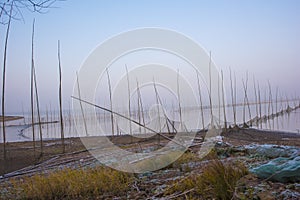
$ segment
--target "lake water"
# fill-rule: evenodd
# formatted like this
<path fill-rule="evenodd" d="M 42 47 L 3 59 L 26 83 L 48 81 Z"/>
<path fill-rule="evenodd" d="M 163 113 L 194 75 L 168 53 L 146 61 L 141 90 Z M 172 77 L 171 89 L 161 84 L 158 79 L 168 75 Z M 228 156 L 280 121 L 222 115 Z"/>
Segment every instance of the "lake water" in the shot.
<path fill-rule="evenodd" d="M 85 122 L 89 129 L 88 133 L 86 133 L 82 117 L 73 118 L 69 111 L 64 117 L 64 133 L 66 138 L 71 137 L 77 137 L 91 135 L 112 135 L 111 117 L 110 113 L 98 112 L 96 118 L 93 118 L 94 115 L 85 115 Z M 261 129 L 285 131 L 299 133 L 300 131 L 300 108 L 290 113 L 282 115 L 266 121 L 260 124 L 254 124 L 253 127 Z M 9 142 L 24 141 L 32 141 L 33 136 L 32 132 L 31 119 L 31 115 L 25 115 L 24 119 L 8 122 L 6 124 L 6 139 Z M 185 126 L 188 131 L 195 131 L 203 128 L 200 109 L 191 108 L 181 110 Z M 166 119 L 162 113 L 153 117 L 153 110 L 144 113 L 144 119 L 146 126 L 156 131 L 167 131 L 173 128 L 167 125 Z M 145 129 L 140 127 L 133 123 L 131 125 L 128 121 L 114 115 L 114 134 L 118 133 L 123 134 L 130 131 L 136 134 L 147 132 L 150 132 Z M 61 128 L 59 123 L 50 123 L 41 125 L 43 139 L 47 139 L 60 138 L 61 134 Z M 236 118 L 237 124 L 242 124 L 244 120 L 248 121 L 250 117 L 248 109 L 241 106 L 236 108 Z M 166 111 L 166 114 L 170 120 L 174 122 L 174 129 L 180 130 L 180 117 L 178 109 L 177 111 Z M 214 113 L 214 119 L 216 123 L 220 124 L 224 123 L 223 109 L 215 108 Z M 226 116 L 228 124 L 233 124 L 234 120 L 232 107 L 226 107 Z M 40 117 L 42 122 L 51 121 L 59 121 L 59 116 L 48 116 L 44 114 Z M 204 116 L 204 127 L 207 127 L 210 121 L 210 109 L 205 109 L 203 114 Z M 261 109 L 262 115 L 267 115 L 271 112 L 267 105 L 263 105 Z M 257 115 L 257 108 L 253 104 L 250 108 L 251 118 Z M 136 112 L 132 112 L 131 118 L 142 123 L 141 117 Z M 40 133 L 38 125 L 35 125 L 35 140 L 39 140 Z M 0 142 L 3 142 L 2 129 L 1 126 Z M 39 120 L 35 119 L 35 123 Z M 76 126 L 74 121 L 77 121 Z"/>

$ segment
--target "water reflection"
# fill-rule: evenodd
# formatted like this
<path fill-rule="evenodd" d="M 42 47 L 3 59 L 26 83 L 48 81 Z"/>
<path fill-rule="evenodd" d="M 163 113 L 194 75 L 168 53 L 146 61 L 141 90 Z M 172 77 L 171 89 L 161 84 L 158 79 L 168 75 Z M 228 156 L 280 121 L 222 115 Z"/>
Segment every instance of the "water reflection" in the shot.
<path fill-rule="evenodd" d="M 300 109 L 281 114 L 268 116 L 268 109 L 264 108 L 262 114 L 262 121 L 254 120 L 259 118 L 257 117 L 253 118 L 252 127 L 261 129 L 292 132 L 299 133 L 300 131 Z M 23 119 L 6 123 L 6 135 L 8 142 L 23 141 L 32 141 L 32 134 L 31 117 L 28 115 Z M 43 139 L 47 139 L 60 138 L 60 125 L 58 122 L 59 116 L 46 116 L 42 116 L 42 125 Z M 90 126 L 94 126 L 96 134 L 100 132 L 99 127 L 95 125 L 99 123 L 102 130 L 106 135 L 111 135 L 111 125 L 110 114 L 103 112 L 97 113 L 97 119 L 91 116 L 85 116 L 86 120 Z M 189 131 L 195 131 L 203 128 L 201 117 L 200 108 L 189 108 L 187 109 L 182 109 L 183 114 L 186 115 L 188 120 L 184 122 L 186 124 L 185 128 Z M 78 130 L 82 130 L 82 127 L 78 127 L 79 124 L 75 125 L 74 120 L 69 111 L 67 111 L 68 114 L 64 116 L 64 123 L 65 137 L 80 137 L 86 135 L 77 131 Z M 151 126 L 155 129 L 164 131 L 168 131 L 167 124 L 163 123 L 167 120 L 161 119 L 159 121 L 163 126 L 158 128 L 157 124 L 152 125 L 154 120 L 150 121 L 149 114 L 145 110 L 145 124 Z M 250 120 L 248 111 L 245 112 L 244 108 L 241 106 L 236 109 L 237 124 L 242 125 L 243 121 L 244 117 L 246 121 Z M 178 111 L 174 110 L 169 110 L 167 116 L 179 128 L 178 122 L 179 120 Z M 228 125 L 233 125 L 233 114 L 231 108 L 226 108 L 226 117 Z M 205 109 L 203 114 L 204 118 L 204 127 L 208 127 L 210 121 L 210 113 L 209 109 Z M 219 111 L 219 116 L 213 116 L 215 121 L 222 127 L 224 123 L 224 117 L 222 111 Z M 126 134 L 126 131 L 121 129 L 121 124 L 118 124 L 118 118 L 116 118 L 115 127 L 119 134 Z M 193 127 L 189 126 L 191 119 L 199 119 L 198 127 Z M 133 134 L 140 134 L 146 131 L 137 126 L 133 130 Z M 39 132 L 38 125 L 35 125 L 35 140 L 39 140 Z M 258 112 L 255 105 L 250 106 L 250 111 L 253 115 Z M 138 113 L 132 112 L 132 118 L 138 121 L 139 119 Z M 82 122 L 83 120 L 80 116 L 76 116 L 76 121 Z M 2 143 L 2 132 L 1 134 L 0 140 Z M 47 123 L 47 118 L 50 123 Z"/>

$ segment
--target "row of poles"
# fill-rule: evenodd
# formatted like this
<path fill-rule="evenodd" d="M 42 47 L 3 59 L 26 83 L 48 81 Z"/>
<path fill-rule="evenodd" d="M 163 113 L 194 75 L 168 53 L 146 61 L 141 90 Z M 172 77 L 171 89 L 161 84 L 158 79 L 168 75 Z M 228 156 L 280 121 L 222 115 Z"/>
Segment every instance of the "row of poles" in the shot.
<path fill-rule="evenodd" d="M 43 146 L 43 137 L 42 124 L 44 123 L 41 118 L 39 98 L 38 91 L 37 79 L 35 67 L 34 56 L 34 39 L 35 21 L 34 19 L 32 28 L 31 47 L 31 66 L 30 91 L 31 113 L 31 117 L 32 137 L 34 156 L 35 158 L 39 158 L 43 156 L 44 151 Z M 3 147 L 3 155 L 4 163 L 8 159 L 7 154 L 7 147 L 8 143 L 6 139 L 5 118 L 5 77 L 7 52 L 9 33 L 11 21 L 11 16 L 8 22 L 6 33 L 4 53 L 3 76 L 2 100 L 2 125 Z M 62 152 L 65 152 L 65 148 L 64 123 L 63 117 L 62 98 L 62 71 L 60 55 L 60 41 L 58 41 L 58 63 L 59 83 L 58 87 L 59 113 L 60 133 L 62 144 Z M 35 125 L 38 124 L 40 151 L 38 156 L 36 153 L 36 134 Z M 37 119 L 38 122 L 34 121 Z M 5 170 L 7 167 L 5 165 Z M 37 116 L 34 115 L 37 113 Z"/>

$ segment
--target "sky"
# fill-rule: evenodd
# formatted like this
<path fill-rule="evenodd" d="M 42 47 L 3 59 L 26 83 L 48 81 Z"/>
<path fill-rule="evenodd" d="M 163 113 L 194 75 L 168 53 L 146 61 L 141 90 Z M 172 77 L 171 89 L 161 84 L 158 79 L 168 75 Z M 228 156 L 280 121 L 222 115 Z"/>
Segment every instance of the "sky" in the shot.
<path fill-rule="evenodd" d="M 245 76 L 247 70 L 251 81 L 253 76 L 261 83 L 262 87 L 266 87 L 269 80 L 273 88 L 278 87 L 283 95 L 299 96 L 300 74 L 300 1 L 294 0 L 281 1 L 277 0 L 255 0 L 251 1 L 223 0 L 213 0 L 209 1 L 199 0 L 191 1 L 167 0 L 163 1 L 157 0 L 93 0 L 87 1 L 68 0 L 59 2 L 45 14 L 32 13 L 22 9 L 24 20 L 12 21 L 8 45 L 6 88 L 6 113 L 19 113 L 23 110 L 28 111 L 30 107 L 30 75 L 32 22 L 35 18 L 35 37 L 34 41 L 35 61 L 40 102 L 42 110 L 51 105 L 53 109 L 58 107 L 58 76 L 57 41 L 60 40 L 61 46 L 61 58 L 63 74 L 63 98 L 64 107 L 68 107 L 71 100 L 73 86 L 76 79 L 76 73 L 90 53 L 100 44 L 109 38 L 120 33 L 134 29 L 146 27 L 155 27 L 173 30 L 186 35 L 199 44 L 207 51 L 212 53 L 212 57 L 218 68 L 224 71 L 226 79 L 225 84 L 228 91 L 229 66 L 237 75 L 237 84 L 241 85 L 241 76 Z M 3 64 L 3 58 L 4 39 L 6 26 L 0 25 L 0 43 L 1 67 Z"/>

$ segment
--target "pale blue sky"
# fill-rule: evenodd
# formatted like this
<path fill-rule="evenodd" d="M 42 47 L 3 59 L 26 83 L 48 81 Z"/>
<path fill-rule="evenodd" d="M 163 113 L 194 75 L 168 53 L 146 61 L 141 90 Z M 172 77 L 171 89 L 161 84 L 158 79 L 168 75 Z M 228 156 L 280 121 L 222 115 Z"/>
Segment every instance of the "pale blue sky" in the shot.
<path fill-rule="evenodd" d="M 266 85 L 266 81 L 270 80 L 273 86 L 278 86 L 283 93 L 293 95 L 298 92 L 300 69 L 300 0 L 272 1 L 208 1 L 144 0 L 111 0 L 69 1 L 55 3 L 58 8 L 51 9 L 48 13 L 43 15 L 24 12 L 24 21 L 13 21 L 9 41 L 6 96 L 7 112 L 16 112 L 21 111 L 23 103 L 25 110 L 28 110 L 30 97 L 29 91 L 31 30 L 33 18 L 36 17 L 35 57 L 39 91 L 42 108 L 51 103 L 53 107 L 57 105 L 58 100 L 57 95 L 57 40 L 61 40 L 61 52 L 63 72 L 64 98 L 65 106 L 68 106 L 75 77 L 75 72 L 79 70 L 84 60 L 95 47 L 108 38 L 121 32 L 143 27 L 160 27 L 175 30 L 188 36 L 204 47 L 208 51 L 212 52 L 213 58 L 219 68 L 225 70 L 227 74 L 229 65 L 238 74 L 245 74 L 247 70 L 252 77 L 253 73 L 261 83 Z M 1 25 L 0 30 L 1 58 L 3 50 L 5 27 Z"/>

